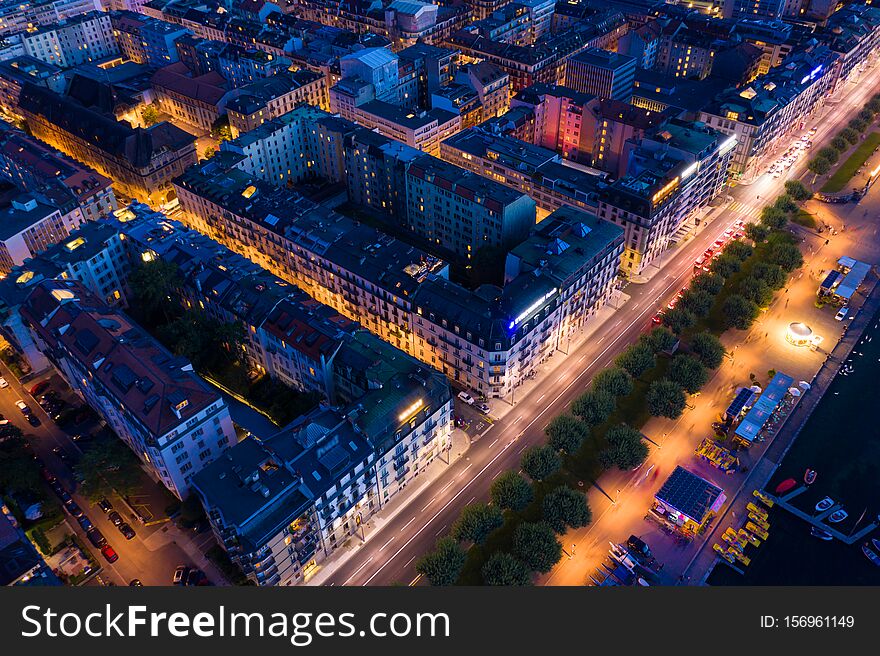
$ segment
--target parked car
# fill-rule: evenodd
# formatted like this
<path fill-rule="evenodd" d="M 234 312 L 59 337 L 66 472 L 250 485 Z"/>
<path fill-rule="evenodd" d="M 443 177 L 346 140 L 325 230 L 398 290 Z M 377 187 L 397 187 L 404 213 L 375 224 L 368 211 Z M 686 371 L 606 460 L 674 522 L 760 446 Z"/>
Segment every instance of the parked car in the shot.
<path fill-rule="evenodd" d="M 836 321 L 843 321 L 847 315 L 849 310 L 848 306 L 844 306 L 839 310 L 835 316 Z"/>
<path fill-rule="evenodd" d="M 1 414 L 0 415 L 0 425 L 7 425 L 9 422 L 9 420 L 5 418 L 5 416 Z"/>
<path fill-rule="evenodd" d="M 87 532 L 94 527 L 89 518 L 84 515 L 80 517 L 79 516 L 78 521 L 82 529 Z"/>
<path fill-rule="evenodd" d="M 101 498 L 97 505 L 104 513 L 108 513 L 113 510 L 113 507 L 109 500 L 105 498 Z"/>
<path fill-rule="evenodd" d="M 47 379 L 39 382 L 32 386 L 30 390 L 30 394 L 35 397 L 49 389 L 50 383 Z"/>
<path fill-rule="evenodd" d="M 40 470 L 41 477 L 47 482 L 51 484 L 57 480 L 56 478 L 48 468 L 43 465 Z"/>
<path fill-rule="evenodd" d="M 489 414 L 490 410 L 490 408 L 487 403 L 483 402 L 476 405 L 477 409 L 482 413 L 485 414 Z"/>
<path fill-rule="evenodd" d="M 4 389 L 8 387 L 9 385 L 5 378 L 4 377 L 0 377 L 0 389 Z"/>
<path fill-rule="evenodd" d="M 117 562 L 118 558 L 118 555 L 115 551 L 109 544 L 105 544 L 101 549 L 102 554 L 109 563 Z"/>
<path fill-rule="evenodd" d="M 27 404 L 22 400 L 20 399 L 15 402 L 16 407 L 21 411 L 23 415 L 28 416 L 31 412 L 31 410 Z"/>
<path fill-rule="evenodd" d="M 121 515 L 115 510 L 111 510 L 107 515 L 108 519 L 116 526 L 119 527 L 124 521 Z"/>
<path fill-rule="evenodd" d="M 186 579 L 190 569 L 189 567 L 184 565 L 179 565 L 175 570 L 172 580 L 172 585 L 185 585 Z"/>
<path fill-rule="evenodd" d="M 87 532 L 86 535 L 88 539 L 96 548 L 100 548 L 107 544 L 106 538 L 105 538 L 98 528 L 93 528 Z"/>
<path fill-rule="evenodd" d="M 466 392 L 462 391 L 457 395 L 460 400 L 469 405 L 473 405 L 475 401 L 473 397 Z"/>
<path fill-rule="evenodd" d="M 143 586 L 142 582 L 138 579 L 133 579 L 127 584 L 131 587 L 143 587 Z"/>
<path fill-rule="evenodd" d="M 81 508 L 71 499 L 69 502 L 65 503 L 65 507 L 70 514 L 75 518 L 79 519 L 85 516 Z M 83 528 L 87 531 L 88 529 Z"/>
<path fill-rule="evenodd" d="M 41 420 L 34 414 L 28 414 L 26 417 L 29 424 L 34 427 L 37 427 L 41 425 Z"/>
<path fill-rule="evenodd" d="M 185 585 L 188 586 L 195 586 L 200 585 L 202 580 L 205 576 L 203 572 L 197 569 L 191 569 L 188 573 L 186 578 Z"/>
<path fill-rule="evenodd" d="M 132 527 L 127 523 L 121 523 L 118 528 L 121 534 L 128 540 L 133 539 L 136 535 L 136 533 Z"/>

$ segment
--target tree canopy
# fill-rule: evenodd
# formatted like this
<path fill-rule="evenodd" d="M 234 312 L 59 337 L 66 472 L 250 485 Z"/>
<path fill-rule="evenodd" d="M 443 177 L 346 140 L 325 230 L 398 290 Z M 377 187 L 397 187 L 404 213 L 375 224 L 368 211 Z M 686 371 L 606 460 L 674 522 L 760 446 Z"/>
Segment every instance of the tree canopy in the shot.
<path fill-rule="evenodd" d="M 575 399 L 571 407 L 573 414 L 579 418 L 588 426 L 595 426 L 601 424 L 614 411 L 615 405 L 615 398 L 608 391 L 592 389 L 585 392 Z"/>
<path fill-rule="evenodd" d="M 757 317 L 759 312 L 758 306 L 739 294 L 733 294 L 726 299 L 722 309 L 724 318 L 724 322 L 727 327 L 734 327 L 741 330 L 745 330 L 749 328 Z"/>
<path fill-rule="evenodd" d="M 543 519 L 558 533 L 564 533 L 567 527 L 578 528 L 588 525 L 592 518 L 590 509 L 585 495 L 565 485 L 556 488 L 548 493 L 544 498 L 542 504 L 542 511 Z"/>
<path fill-rule="evenodd" d="M 633 469 L 644 462 L 648 454 L 648 447 L 644 444 L 640 431 L 624 424 L 610 428 L 606 435 L 609 446 L 599 454 L 600 464 L 607 469 L 615 466 L 624 472 Z"/>
<path fill-rule="evenodd" d="M 526 522 L 519 525 L 515 530 L 513 536 L 513 555 L 517 557 L 530 569 L 541 573 L 549 572 L 560 559 L 562 554 L 562 546 L 552 528 L 545 522 L 530 523 Z"/>
<path fill-rule="evenodd" d="M 570 455 L 575 453 L 589 434 L 588 426 L 583 422 L 570 415 L 562 414 L 552 418 L 545 431 L 548 438 L 548 444 L 556 450 Z"/>
<path fill-rule="evenodd" d="M 561 465 L 561 459 L 555 450 L 548 445 L 531 447 L 524 452 L 521 459 L 521 467 L 532 480 L 540 481 L 550 477 L 560 469 Z"/>
<path fill-rule="evenodd" d="M 646 394 L 646 402 L 649 412 L 653 415 L 676 419 L 682 414 L 686 405 L 685 392 L 679 384 L 669 379 L 661 379 L 652 382 Z"/>
<path fill-rule="evenodd" d="M 629 347 L 616 358 L 615 364 L 629 373 L 633 378 L 637 378 L 655 366 L 656 362 L 654 354 L 650 347 L 642 343 L 637 343 Z"/>
<path fill-rule="evenodd" d="M 434 550 L 430 552 L 417 561 L 416 570 L 426 578 L 432 586 L 451 586 L 457 581 L 466 560 L 466 555 L 459 543 L 451 537 L 446 536 L 438 541 Z"/>
<path fill-rule="evenodd" d="M 662 316 L 662 323 L 674 333 L 679 335 L 696 324 L 698 318 L 690 310 L 681 305 L 676 305 L 674 308 L 665 310 Z"/>
<path fill-rule="evenodd" d="M 696 334 L 691 338 L 690 347 L 693 352 L 704 366 L 710 369 L 717 369 L 721 364 L 725 354 L 725 350 L 719 339 L 714 335 L 708 332 L 701 332 Z"/>
<path fill-rule="evenodd" d="M 109 435 L 102 435 L 88 445 L 79 461 L 72 468 L 79 485 L 79 492 L 91 502 L 95 502 L 114 493 L 125 496 L 135 491 L 138 480 L 136 472 L 139 464 L 131 450 L 117 437 Z"/>
<path fill-rule="evenodd" d="M 523 510 L 533 499 L 533 491 L 531 485 L 515 471 L 506 471 L 498 476 L 492 483 L 490 487 L 490 497 L 494 505 L 500 508 L 512 510 L 516 512 Z"/>
<path fill-rule="evenodd" d="M 483 544 L 490 534 L 502 525 L 504 520 L 501 510 L 496 506 L 492 506 L 482 503 L 473 503 L 465 506 L 452 526 L 451 533 L 456 540 L 472 542 L 478 544 Z"/>
<path fill-rule="evenodd" d="M 507 552 L 494 552 L 482 567 L 481 573 L 484 584 L 491 586 L 526 586 L 531 585 L 531 572 L 524 562 Z"/>
<path fill-rule="evenodd" d="M 700 390 L 704 386 L 708 379 L 708 372 L 702 363 L 696 358 L 690 355 L 684 354 L 675 355 L 670 365 L 668 373 L 668 378 L 679 385 L 691 394 L 695 393 Z"/>

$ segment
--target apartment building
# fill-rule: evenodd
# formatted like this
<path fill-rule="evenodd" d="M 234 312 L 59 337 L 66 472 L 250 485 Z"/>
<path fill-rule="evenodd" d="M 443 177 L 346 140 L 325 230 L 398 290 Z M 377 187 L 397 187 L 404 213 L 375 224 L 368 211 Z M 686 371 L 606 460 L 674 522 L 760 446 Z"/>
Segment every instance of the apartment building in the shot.
<path fill-rule="evenodd" d="M 51 24 L 89 12 L 100 11 L 102 7 L 100 0 L 64 0 L 34 1 L 8 0 L 0 6 L 0 36 L 19 34 L 32 28 Z"/>
<path fill-rule="evenodd" d="M 18 130 L 0 130 L 0 175 L 27 192 L 43 194 L 54 199 L 63 207 L 74 206 L 80 209 L 84 221 L 92 221 L 112 213 L 119 207 L 109 179 L 56 151 Z"/>
<path fill-rule="evenodd" d="M 57 93 L 63 92 L 67 85 L 67 81 L 60 67 L 25 55 L 0 61 L 0 109 L 13 116 L 17 114 L 20 95 L 23 85 L 28 82 L 39 86 L 43 86 Z"/>
<path fill-rule="evenodd" d="M 461 54 L 455 49 L 446 48 L 419 42 L 396 53 L 398 60 L 398 104 L 408 108 L 430 107 L 430 94 L 450 83 L 455 73 L 456 63 Z"/>
<path fill-rule="evenodd" d="M 71 232 L 83 222 L 82 214 L 77 208 L 70 212 L 64 211 L 45 197 L 27 193 L 9 182 L 2 182 L 0 186 L 0 268 L 0 275 L 8 274 L 14 267 L 21 264 L 38 253 L 66 238 Z"/>
<path fill-rule="evenodd" d="M 206 510 L 215 534 L 230 557 L 256 585 L 294 585 L 306 581 L 317 565 L 349 539 L 362 537 L 362 525 L 389 503 L 437 457 L 441 457 L 451 447 L 452 397 L 446 380 L 403 355 L 389 362 L 382 359 L 381 343 L 374 339 L 355 343 L 337 368 L 334 376 L 349 382 L 353 397 L 337 406 L 319 409 L 300 419 L 274 437 L 260 441 L 247 438 L 195 478 L 195 489 Z"/>
<path fill-rule="evenodd" d="M 38 283 L 20 310 L 22 317 L 31 330 L 36 345 L 48 358 L 74 391 L 98 413 L 139 458 L 143 466 L 173 494 L 182 499 L 189 495 L 191 478 L 238 441 L 225 402 L 195 374 L 187 359 L 173 356 L 121 311 L 108 306 L 90 293 L 81 283 L 71 280 L 51 280 Z"/>
<path fill-rule="evenodd" d="M 565 85 L 578 92 L 594 95 L 601 98 L 629 102 L 632 96 L 633 84 L 636 66 L 635 58 L 615 52 L 594 48 L 589 48 L 569 58 L 565 68 Z"/>
<path fill-rule="evenodd" d="M 226 104 L 231 95 L 225 79 L 218 72 L 210 72 L 202 75 L 192 76 L 186 66 L 181 61 L 159 69 L 151 76 L 151 85 L 154 92 L 155 101 L 162 112 L 172 117 L 175 123 L 185 124 L 196 134 L 209 134 L 220 117 L 226 113 Z"/>
<path fill-rule="evenodd" d="M 300 103 L 326 110 L 330 109 L 328 90 L 325 76 L 307 69 L 289 73 L 279 73 L 270 77 L 257 80 L 235 90 L 233 97 L 225 105 L 233 138 L 250 131 L 265 123 L 293 111 Z"/>
<path fill-rule="evenodd" d="M 461 169 L 432 156 L 422 156 L 411 161 L 406 168 L 407 227 L 420 237 L 442 248 L 449 249 L 461 257 L 470 259 L 482 248 L 512 247 L 526 239 L 535 223 L 535 202 L 530 197 L 484 177 Z"/>
<path fill-rule="evenodd" d="M 123 193 L 136 198 L 145 199 L 162 197 L 169 188 L 170 180 L 196 162 L 195 137 L 167 122 L 162 122 L 147 128 L 133 128 L 126 122 L 117 121 L 68 97 L 64 97 L 36 86 L 26 85 L 21 94 L 20 109 L 33 136 L 113 180 L 113 184 Z"/>
<path fill-rule="evenodd" d="M 118 55 L 120 51 L 114 34 L 109 14 L 93 11 L 64 19 L 58 22 L 41 26 L 33 31 L 24 31 L 20 35 L 25 54 L 44 62 L 67 68 L 90 62 L 98 62 L 110 57 Z"/>
<path fill-rule="evenodd" d="M 115 37 L 118 42 L 121 54 L 127 59 L 154 68 L 161 68 L 177 62 L 179 58 L 176 42 L 190 34 L 189 30 L 178 25 L 130 11 L 114 11 L 109 14 Z"/>

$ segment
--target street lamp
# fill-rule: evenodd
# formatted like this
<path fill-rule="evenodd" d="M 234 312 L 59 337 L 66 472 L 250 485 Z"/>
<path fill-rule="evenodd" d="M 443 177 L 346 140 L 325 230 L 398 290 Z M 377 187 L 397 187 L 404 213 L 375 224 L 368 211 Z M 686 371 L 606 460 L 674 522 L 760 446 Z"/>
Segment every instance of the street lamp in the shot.
<path fill-rule="evenodd" d="M 621 491 L 619 488 L 616 491 L 616 493 L 614 501 L 613 500 L 613 505 L 617 505 Z"/>

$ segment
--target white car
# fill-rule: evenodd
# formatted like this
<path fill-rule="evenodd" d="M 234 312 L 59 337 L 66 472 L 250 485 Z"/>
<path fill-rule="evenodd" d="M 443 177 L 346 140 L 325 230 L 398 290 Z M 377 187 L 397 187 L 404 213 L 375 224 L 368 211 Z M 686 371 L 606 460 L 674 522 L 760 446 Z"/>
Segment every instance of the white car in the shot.
<path fill-rule="evenodd" d="M 480 403 L 476 405 L 476 407 L 481 413 L 488 415 L 490 411 L 490 407 L 485 403 Z"/>
<path fill-rule="evenodd" d="M 474 398 L 466 392 L 463 391 L 458 394 L 458 398 L 465 403 L 472 406 L 475 402 Z"/>
<path fill-rule="evenodd" d="M 31 412 L 30 408 L 27 405 L 23 400 L 20 399 L 15 402 L 16 407 L 25 415 L 29 415 Z"/>
<path fill-rule="evenodd" d="M 838 312 L 834 318 L 838 321 L 843 321 L 846 317 L 848 313 L 849 309 L 848 306 L 843 306 Z"/>
<path fill-rule="evenodd" d="M 4 389 L 8 387 L 9 385 L 5 378 L 1 377 L 0 378 L 0 389 Z"/>

